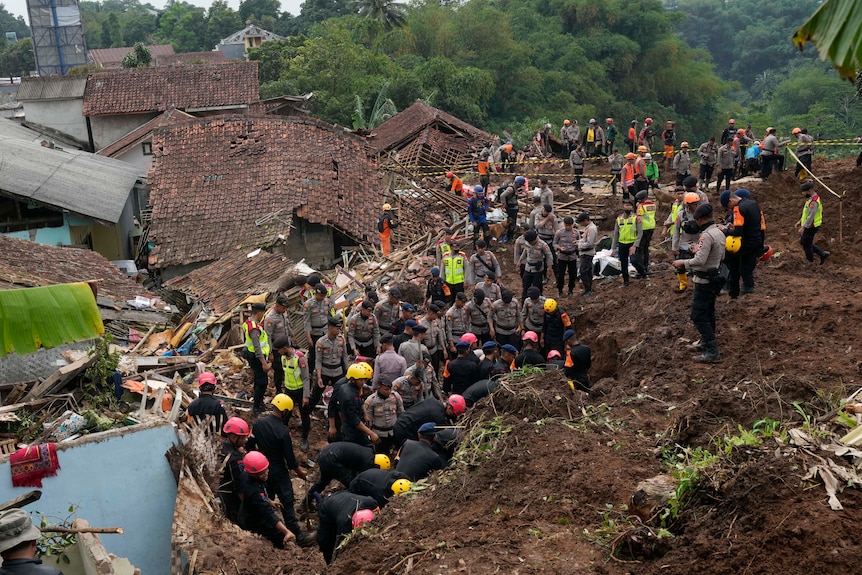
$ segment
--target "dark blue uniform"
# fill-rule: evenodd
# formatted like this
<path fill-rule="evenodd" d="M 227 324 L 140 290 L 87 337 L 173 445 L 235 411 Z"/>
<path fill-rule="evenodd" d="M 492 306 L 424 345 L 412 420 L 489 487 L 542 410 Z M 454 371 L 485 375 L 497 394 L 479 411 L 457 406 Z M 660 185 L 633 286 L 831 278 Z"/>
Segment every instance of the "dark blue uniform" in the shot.
<path fill-rule="evenodd" d="M 377 503 L 374 498 L 355 494 L 345 491 L 340 491 L 324 499 L 320 505 L 319 512 L 319 524 L 317 532 L 317 542 L 327 564 L 331 563 L 334 551 L 339 541 L 352 531 L 352 516 L 358 510 L 369 509 L 373 510 L 377 508 Z"/>

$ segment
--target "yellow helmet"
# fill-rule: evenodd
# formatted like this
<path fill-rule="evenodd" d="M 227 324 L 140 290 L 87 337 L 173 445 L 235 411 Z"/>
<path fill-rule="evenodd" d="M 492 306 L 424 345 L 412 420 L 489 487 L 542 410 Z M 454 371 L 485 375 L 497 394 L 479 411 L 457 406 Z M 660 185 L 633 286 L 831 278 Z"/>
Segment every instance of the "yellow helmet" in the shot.
<path fill-rule="evenodd" d="M 544 309 L 546 313 L 553 313 L 557 308 L 557 301 L 549 297 L 544 303 Z"/>
<path fill-rule="evenodd" d="M 388 456 L 384 454 L 376 454 L 374 457 L 374 462 L 379 468 L 383 470 L 387 470 L 391 469 L 391 462 Z"/>
<path fill-rule="evenodd" d="M 360 363 L 355 363 L 348 368 L 346 376 L 349 379 L 371 379 L 373 375 L 373 368 L 367 362 L 358 362 Z"/>
<path fill-rule="evenodd" d="M 391 489 L 394 494 L 398 494 L 406 492 L 410 490 L 412 486 L 412 482 L 407 479 L 398 479 L 391 484 Z"/>
<path fill-rule="evenodd" d="M 736 253 L 740 250 L 741 246 L 741 236 L 727 236 L 726 241 L 726 251 L 732 253 Z"/>
<path fill-rule="evenodd" d="M 388 211 L 392 209 L 390 204 L 388 203 L 384 203 L 386 204 L 383 204 L 382 208 L 384 211 Z"/>
<path fill-rule="evenodd" d="M 649 149 L 644 145 L 640 145 L 638 148 L 638 152 L 642 152 L 644 153 L 649 151 Z"/>
<path fill-rule="evenodd" d="M 271 404 L 278 409 L 283 412 L 292 411 L 294 407 L 294 403 L 291 397 L 285 394 L 281 393 L 273 397 Z"/>

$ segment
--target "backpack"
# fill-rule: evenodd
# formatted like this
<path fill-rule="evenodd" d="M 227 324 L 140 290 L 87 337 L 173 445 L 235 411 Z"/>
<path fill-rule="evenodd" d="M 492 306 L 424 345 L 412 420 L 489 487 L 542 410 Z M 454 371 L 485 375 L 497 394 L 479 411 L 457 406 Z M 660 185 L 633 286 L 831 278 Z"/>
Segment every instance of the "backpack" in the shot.
<path fill-rule="evenodd" d="M 382 216 L 378 219 L 377 224 L 377 228 L 379 233 L 383 233 L 385 230 L 385 224 L 386 220 L 385 216 Z"/>
<path fill-rule="evenodd" d="M 518 206 L 518 200 L 517 195 L 513 190 L 511 194 L 505 198 L 507 208 L 513 208 Z M 502 197 L 502 193 L 509 192 L 507 191 L 513 187 L 509 184 L 500 194 Z"/>

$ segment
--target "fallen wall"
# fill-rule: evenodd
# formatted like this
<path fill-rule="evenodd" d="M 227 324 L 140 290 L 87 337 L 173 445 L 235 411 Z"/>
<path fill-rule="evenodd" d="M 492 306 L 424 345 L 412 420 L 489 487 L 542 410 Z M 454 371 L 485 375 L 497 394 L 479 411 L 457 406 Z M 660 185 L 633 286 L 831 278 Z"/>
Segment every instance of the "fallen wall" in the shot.
<path fill-rule="evenodd" d="M 145 424 L 94 434 L 67 444 L 58 444 L 58 457 L 61 468 L 56 476 L 43 479 L 42 498 L 26 508 L 30 512 L 40 512 L 52 522 L 64 521 L 69 515 L 69 506 L 77 506 L 77 515 L 85 518 L 95 527 L 123 527 L 125 535 L 102 535 L 101 540 L 108 552 L 127 558 L 144 573 L 162 574 L 171 572 L 171 528 L 177 492 L 177 486 L 164 453 L 177 441 L 173 425 L 163 421 Z M 8 456 L 0 464 L 0 501 L 14 498 L 34 488 L 12 486 Z"/>

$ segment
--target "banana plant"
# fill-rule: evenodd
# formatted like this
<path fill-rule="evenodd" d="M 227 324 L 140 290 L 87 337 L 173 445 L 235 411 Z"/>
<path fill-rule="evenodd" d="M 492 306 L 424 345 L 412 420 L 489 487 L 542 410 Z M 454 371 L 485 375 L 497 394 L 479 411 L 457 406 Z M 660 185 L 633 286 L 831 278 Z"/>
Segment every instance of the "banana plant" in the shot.
<path fill-rule="evenodd" d="M 858 71 L 862 70 L 862 3 L 858 0 L 826 0 L 812 16 L 797 30 L 792 39 L 795 45 L 801 49 L 811 40 L 816 46 L 822 59 L 829 58 L 842 77 L 855 80 Z"/>

